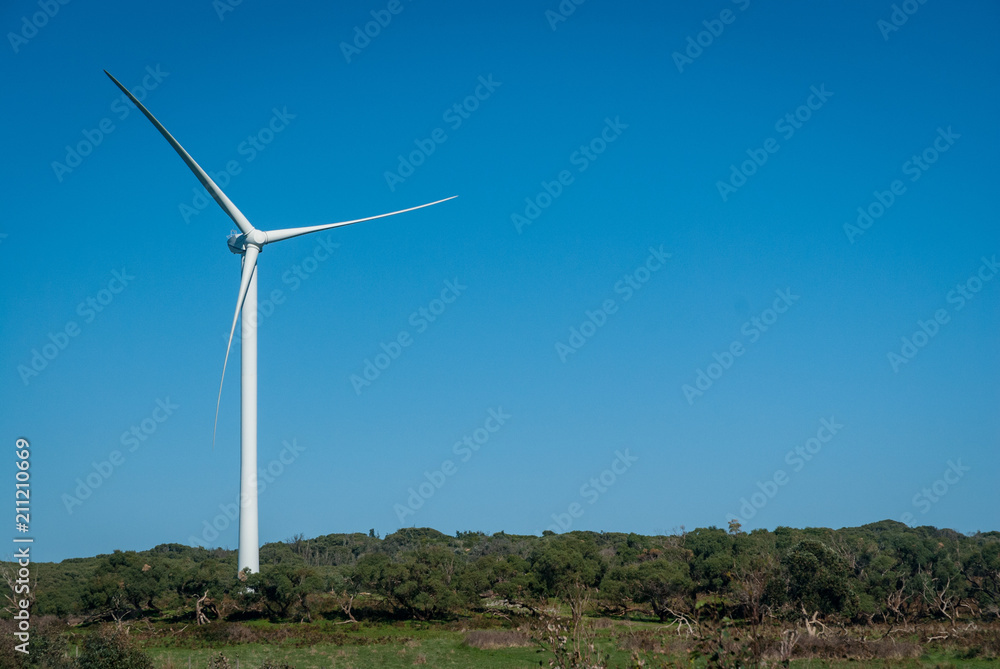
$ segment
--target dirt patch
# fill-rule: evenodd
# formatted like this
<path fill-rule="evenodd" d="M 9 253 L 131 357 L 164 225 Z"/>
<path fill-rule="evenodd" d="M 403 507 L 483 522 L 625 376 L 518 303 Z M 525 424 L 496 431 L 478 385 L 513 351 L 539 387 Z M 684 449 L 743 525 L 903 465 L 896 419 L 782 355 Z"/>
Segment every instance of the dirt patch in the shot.
<path fill-rule="evenodd" d="M 518 647 L 529 647 L 535 645 L 528 635 L 521 631 L 493 629 L 494 630 L 474 630 L 467 632 L 464 638 L 464 643 L 469 646 L 482 649 L 492 649 Z"/>

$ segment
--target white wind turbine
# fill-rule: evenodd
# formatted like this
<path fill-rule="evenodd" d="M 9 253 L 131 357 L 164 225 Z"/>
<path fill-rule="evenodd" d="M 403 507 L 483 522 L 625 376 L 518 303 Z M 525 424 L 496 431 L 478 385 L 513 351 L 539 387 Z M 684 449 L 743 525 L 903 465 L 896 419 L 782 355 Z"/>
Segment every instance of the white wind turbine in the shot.
<path fill-rule="evenodd" d="M 254 315 L 257 311 L 257 278 L 255 270 L 257 258 L 264 245 L 302 235 L 360 222 L 382 218 L 426 207 L 452 199 L 456 196 L 402 210 L 364 218 L 334 223 L 270 231 L 256 229 L 166 129 L 121 83 L 105 70 L 105 73 L 146 116 L 176 151 L 228 216 L 235 222 L 241 234 L 234 234 L 227 239 L 230 252 L 243 256 L 240 286 L 223 368 L 223 381 L 236 324 L 242 310 Z M 257 468 L 257 354 L 256 317 L 243 320 L 241 346 L 241 460 L 238 568 L 240 574 L 247 568 L 254 573 L 259 571 Z M 216 427 L 221 398 L 222 386 L 221 380 L 215 421 Z"/>

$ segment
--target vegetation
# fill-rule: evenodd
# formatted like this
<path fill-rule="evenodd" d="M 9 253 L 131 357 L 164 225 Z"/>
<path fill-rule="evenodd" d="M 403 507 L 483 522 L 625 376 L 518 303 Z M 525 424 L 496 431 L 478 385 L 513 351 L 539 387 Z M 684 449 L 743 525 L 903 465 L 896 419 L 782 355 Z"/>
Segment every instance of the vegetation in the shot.
<path fill-rule="evenodd" d="M 108 627 L 86 637 L 82 650 L 74 662 L 76 669 L 152 669 L 152 662 L 149 656 L 135 645 L 130 638 L 126 629 Z"/>
<path fill-rule="evenodd" d="M 681 662 L 685 666 L 756 666 L 830 657 L 917 662 L 935 652 L 950 654 L 950 661 L 994 661 L 1000 652 L 1000 532 L 966 534 L 884 521 L 857 528 L 754 530 L 706 528 L 667 536 L 582 532 L 528 536 L 460 532 L 452 537 L 428 528 L 405 529 L 383 538 L 370 534 L 339 534 L 263 546 L 260 573 L 235 578 L 236 552 L 166 544 L 152 549 L 35 565 L 34 617 L 50 621 L 35 626 L 30 660 L 0 651 L 0 667 L 77 665 L 77 669 L 150 669 L 150 660 L 135 644 L 158 650 L 157 662 L 172 661 L 181 647 L 206 649 L 197 666 L 228 667 L 230 647 L 242 648 L 255 666 L 314 664 L 291 653 L 268 654 L 264 649 L 286 646 L 330 649 L 329 661 L 315 666 L 337 666 L 345 647 L 392 646 L 418 664 L 421 652 L 409 653 L 414 635 L 400 641 L 399 631 L 421 630 L 425 661 L 433 640 L 450 648 L 432 666 L 468 666 L 448 663 L 486 652 L 538 664 L 540 650 L 556 666 L 606 666 L 610 663 Z"/>

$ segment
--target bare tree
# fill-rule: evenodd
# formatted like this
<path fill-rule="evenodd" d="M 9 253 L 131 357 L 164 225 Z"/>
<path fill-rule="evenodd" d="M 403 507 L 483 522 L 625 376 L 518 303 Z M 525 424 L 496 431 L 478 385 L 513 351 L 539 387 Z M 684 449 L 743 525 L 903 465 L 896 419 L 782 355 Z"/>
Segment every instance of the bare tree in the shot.
<path fill-rule="evenodd" d="M 806 628 L 807 634 L 811 637 L 817 636 L 818 632 L 816 625 L 822 628 L 823 632 L 827 631 L 826 625 L 822 622 L 818 620 L 819 611 L 814 611 L 811 617 L 811 619 L 803 604 L 802 607 L 802 611 Z"/>
<path fill-rule="evenodd" d="M 925 579 L 923 587 L 923 593 L 924 599 L 930 607 L 945 616 L 953 628 L 958 615 L 957 609 L 960 603 L 959 599 L 947 593 L 952 583 L 949 576 L 942 587 L 938 578 L 933 578 Z"/>
<path fill-rule="evenodd" d="M 0 572 L 9 589 L 5 592 L 5 598 L 7 602 L 3 609 L 12 615 L 22 608 L 18 605 L 20 601 L 27 601 L 29 606 L 33 606 L 35 598 L 36 588 L 36 578 L 33 574 L 27 583 L 18 583 L 18 564 L 15 562 L 2 562 L 0 565 Z M 17 592 L 19 585 L 28 585 L 27 589 L 21 592 Z"/>
<path fill-rule="evenodd" d="M 195 603 L 196 617 L 196 621 L 198 625 L 208 624 L 210 621 L 205 613 L 213 613 L 218 619 L 220 616 L 219 612 L 213 600 L 208 597 L 208 589 L 202 596 L 197 598 Z"/>

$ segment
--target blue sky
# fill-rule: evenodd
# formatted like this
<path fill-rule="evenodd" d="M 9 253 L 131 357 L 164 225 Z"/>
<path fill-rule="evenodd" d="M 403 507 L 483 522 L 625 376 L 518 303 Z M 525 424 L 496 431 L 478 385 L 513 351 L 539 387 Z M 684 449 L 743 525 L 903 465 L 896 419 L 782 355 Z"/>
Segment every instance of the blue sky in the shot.
<path fill-rule="evenodd" d="M 5 212 L 0 250 L 3 284 L 2 434 L 12 448 L 18 436 L 31 440 L 31 533 L 38 559 L 54 560 L 174 542 L 235 548 L 239 457 L 239 358 L 236 344 L 223 391 L 217 445 L 211 446 L 215 400 L 239 279 L 239 259 L 225 248 L 232 223 L 213 202 L 199 209 L 197 182 L 169 146 L 102 73 L 105 68 L 134 90 L 258 228 L 271 229 L 354 219 L 459 194 L 459 199 L 415 213 L 268 245 L 259 259 L 260 298 L 274 297 L 260 325 L 259 455 L 265 483 L 260 499 L 260 540 L 410 526 L 532 534 L 547 528 L 661 533 L 741 519 L 744 527 L 857 525 L 886 518 L 971 531 L 997 529 L 1000 279 L 993 280 L 1000 239 L 996 224 L 998 8 L 989 2 L 905 3 L 827 2 L 774 6 L 752 0 L 675 7 L 648 3 L 560 3 L 301 2 L 64 4 L 46 18 L 43 1 L 4 4 Z"/>

